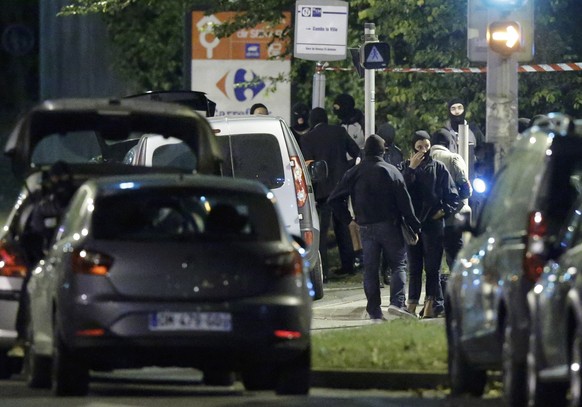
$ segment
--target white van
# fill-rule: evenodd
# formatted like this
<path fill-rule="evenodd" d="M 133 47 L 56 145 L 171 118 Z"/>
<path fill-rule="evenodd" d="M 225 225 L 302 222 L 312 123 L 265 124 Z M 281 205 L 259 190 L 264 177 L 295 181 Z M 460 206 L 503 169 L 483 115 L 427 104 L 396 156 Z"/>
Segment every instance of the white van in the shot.
<path fill-rule="evenodd" d="M 306 243 L 307 258 L 310 265 L 310 275 L 314 288 L 314 299 L 323 298 L 323 275 L 319 249 L 319 219 L 316 209 L 311 176 L 295 138 L 290 129 L 283 119 L 274 116 L 260 115 L 211 117 L 207 118 L 216 135 L 223 154 L 223 175 L 257 180 L 265 184 L 275 195 L 284 218 L 285 225 L 291 234 L 301 236 Z M 326 166 L 321 162 L 316 164 Z"/>

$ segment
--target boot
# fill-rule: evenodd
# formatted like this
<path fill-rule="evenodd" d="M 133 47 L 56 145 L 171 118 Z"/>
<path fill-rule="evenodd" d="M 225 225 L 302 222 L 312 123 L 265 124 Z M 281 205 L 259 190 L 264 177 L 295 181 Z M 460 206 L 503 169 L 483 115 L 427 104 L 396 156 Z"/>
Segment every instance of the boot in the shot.
<path fill-rule="evenodd" d="M 435 318 L 434 310 L 433 305 L 434 307 L 434 300 L 431 298 L 427 299 L 426 298 L 422 311 L 422 318 Z"/>
<path fill-rule="evenodd" d="M 411 303 L 409 302 L 407 306 L 407 310 L 412 314 L 417 317 L 416 310 L 418 304 L 416 303 Z"/>

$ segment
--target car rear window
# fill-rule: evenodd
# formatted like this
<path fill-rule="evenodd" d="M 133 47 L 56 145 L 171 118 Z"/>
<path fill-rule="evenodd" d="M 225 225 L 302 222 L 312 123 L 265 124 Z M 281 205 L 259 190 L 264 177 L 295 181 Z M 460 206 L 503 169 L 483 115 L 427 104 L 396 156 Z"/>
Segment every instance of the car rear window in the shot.
<path fill-rule="evenodd" d="M 264 196 L 237 192 L 236 194 L 214 191 L 188 190 L 167 188 L 152 189 L 131 191 L 101 198 L 96 201 L 92 224 L 95 239 L 118 240 L 155 241 L 201 239 L 247 241 L 274 241 L 280 238 L 279 222 L 273 204 Z"/>
<path fill-rule="evenodd" d="M 258 180 L 271 189 L 275 189 L 284 185 L 285 178 L 283 161 L 278 140 L 273 134 L 235 134 L 234 135 L 220 136 L 217 138 L 224 158 L 223 169 L 223 175 L 232 177 Z"/>

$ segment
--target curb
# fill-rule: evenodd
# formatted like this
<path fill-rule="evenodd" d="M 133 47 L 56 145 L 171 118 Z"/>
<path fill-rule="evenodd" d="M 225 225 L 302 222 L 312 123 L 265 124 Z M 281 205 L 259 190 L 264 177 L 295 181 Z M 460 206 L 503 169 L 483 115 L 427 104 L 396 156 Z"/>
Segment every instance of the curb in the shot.
<path fill-rule="evenodd" d="M 373 388 L 387 390 L 429 389 L 433 389 L 449 386 L 449 379 L 447 373 L 426 373 L 404 372 L 381 372 L 350 370 L 312 370 L 311 375 L 311 387 L 354 389 L 369 389 Z"/>

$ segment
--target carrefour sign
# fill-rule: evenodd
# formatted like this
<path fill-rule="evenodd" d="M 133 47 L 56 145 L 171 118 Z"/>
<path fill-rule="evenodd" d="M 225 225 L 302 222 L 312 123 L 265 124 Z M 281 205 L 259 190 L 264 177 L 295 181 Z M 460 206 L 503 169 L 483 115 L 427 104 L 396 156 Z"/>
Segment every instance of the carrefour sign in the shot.
<path fill-rule="evenodd" d="M 227 38 L 219 38 L 214 35 L 213 28 L 237 16 L 236 12 L 223 12 L 207 15 L 202 11 L 192 11 L 191 30 L 191 89 L 207 93 L 209 98 L 217 103 L 217 115 L 247 114 L 251 106 L 256 103 L 264 103 L 268 108 L 270 114 L 280 116 L 288 121 L 290 108 L 290 82 L 277 82 L 276 91 L 267 92 L 271 79 L 280 75 L 288 78 L 291 68 L 290 59 L 282 56 L 288 47 L 287 43 L 279 39 L 282 33 L 290 25 L 290 13 L 285 13 L 281 23 L 274 27 L 264 24 L 260 24 L 252 28 L 239 30 Z"/>

